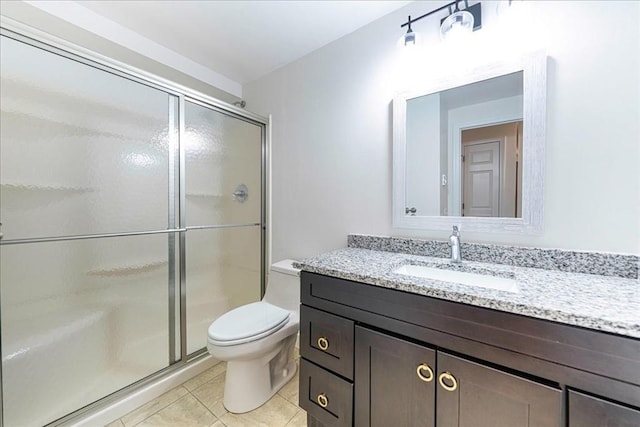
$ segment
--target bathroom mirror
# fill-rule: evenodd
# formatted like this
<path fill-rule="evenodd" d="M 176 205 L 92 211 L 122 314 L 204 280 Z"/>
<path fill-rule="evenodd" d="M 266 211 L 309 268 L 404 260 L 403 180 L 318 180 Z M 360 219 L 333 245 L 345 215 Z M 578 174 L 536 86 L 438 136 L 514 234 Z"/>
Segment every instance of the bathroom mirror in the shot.
<path fill-rule="evenodd" d="M 394 98 L 393 184 L 393 227 L 449 231 L 453 225 L 459 225 L 463 230 L 495 232 L 536 233 L 542 231 L 546 95 L 546 56 L 541 52 L 477 68 L 471 72 L 442 78 L 417 90 L 400 93 Z"/>

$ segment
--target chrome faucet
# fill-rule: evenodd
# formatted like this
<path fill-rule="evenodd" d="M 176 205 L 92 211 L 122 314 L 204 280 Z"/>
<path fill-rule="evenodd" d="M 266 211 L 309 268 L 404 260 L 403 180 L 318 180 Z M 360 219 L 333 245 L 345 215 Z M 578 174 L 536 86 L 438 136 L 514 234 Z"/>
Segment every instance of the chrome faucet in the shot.
<path fill-rule="evenodd" d="M 459 231 L 458 226 L 453 226 L 453 232 L 449 237 L 449 241 L 451 248 L 451 263 L 461 263 L 462 259 L 461 256 L 461 252 L 460 235 Z"/>

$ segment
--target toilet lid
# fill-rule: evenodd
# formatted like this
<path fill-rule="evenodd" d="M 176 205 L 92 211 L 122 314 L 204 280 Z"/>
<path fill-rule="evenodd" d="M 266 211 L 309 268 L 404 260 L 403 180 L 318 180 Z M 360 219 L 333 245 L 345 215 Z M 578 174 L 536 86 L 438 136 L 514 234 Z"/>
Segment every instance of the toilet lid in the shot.
<path fill-rule="evenodd" d="M 214 321 L 208 329 L 209 340 L 220 345 L 233 345 L 256 340 L 262 337 L 270 334 L 283 327 L 288 320 L 290 312 L 289 311 L 265 302 L 256 302 L 239 307 L 226 313 Z"/>

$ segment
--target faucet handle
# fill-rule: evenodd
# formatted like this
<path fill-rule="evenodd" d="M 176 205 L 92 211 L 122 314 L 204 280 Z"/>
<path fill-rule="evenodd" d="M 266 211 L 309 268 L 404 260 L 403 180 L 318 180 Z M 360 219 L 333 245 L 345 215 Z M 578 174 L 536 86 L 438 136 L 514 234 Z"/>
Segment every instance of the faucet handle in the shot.
<path fill-rule="evenodd" d="M 453 228 L 453 235 L 458 236 L 459 236 L 459 230 L 458 226 L 454 225 Z"/>

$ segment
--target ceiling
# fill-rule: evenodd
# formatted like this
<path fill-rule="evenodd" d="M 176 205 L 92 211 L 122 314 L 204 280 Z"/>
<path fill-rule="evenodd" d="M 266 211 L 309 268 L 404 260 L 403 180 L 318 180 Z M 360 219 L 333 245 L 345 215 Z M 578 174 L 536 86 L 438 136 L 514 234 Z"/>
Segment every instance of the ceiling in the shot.
<path fill-rule="evenodd" d="M 409 1 L 212 1 L 200 0 L 128 1 L 79 0 L 75 2 L 31 1 L 27 3 L 114 41 L 145 55 L 175 68 L 189 69 L 185 64 L 191 64 L 192 75 L 198 74 L 198 69 L 203 67 L 240 87 L 245 83 L 255 80 L 284 65 L 294 61 L 323 46 L 373 21 L 406 5 Z M 199 79 L 206 73 L 201 69 Z"/>

